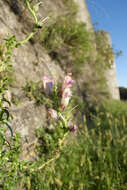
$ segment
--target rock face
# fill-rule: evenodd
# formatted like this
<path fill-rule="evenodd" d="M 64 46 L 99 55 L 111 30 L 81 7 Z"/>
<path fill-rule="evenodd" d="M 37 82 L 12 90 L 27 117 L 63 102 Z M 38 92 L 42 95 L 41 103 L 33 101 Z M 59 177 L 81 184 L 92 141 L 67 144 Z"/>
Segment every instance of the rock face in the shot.
<path fill-rule="evenodd" d="M 105 75 L 106 77 L 108 87 L 109 91 L 110 94 L 113 99 L 117 99 L 119 100 L 120 98 L 118 86 L 117 81 L 116 71 L 116 67 L 115 63 L 116 62 L 112 63 L 112 67 L 106 71 Z M 93 30 L 93 27 L 90 15 L 88 9 L 87 5 L 86 0 L 75 0 L 75 1 L 79 6 L 78 20 L 83 22 L 87 23 L 87 28 Z M 111 44 L 111 39 L 109 33 L 107 33 L 109 41 L 109 44 Z M 90 69 L 88 68 L 84 70 L 88 70 L 87 69 L 89 70 Z M 86 72 L 86 75 L 88 75 L 88 72 Z"/>
<path fill-rule="evenodd" d="M 33 44 L 29 42 L 21 47 L 14 49 L 13 55 L 13 59 L 12 63 L 14 69 L 15 81 L 12 88 L 8 94 L 8 98 L 12 101 L 12 95 L 17 97 L 21 100 L 17 107 L 13 102 L 10 110 L 13 116 L 13 120 L 11 124 L 14 131 L 20 132 L 24 142 L 28 142 L 29 143 L 34 140 L 35 136 L 35 129 L 38 127 L 44 127 L 46 120 L 46 113 L 44 105 L 38 106 L 37 107 L 34 101 L 29 101 L 29 98 L 24 97 L 22 89 L 26 82 L 26 80 L 32 81 L 36 82 L 43 79 L 41 78 L 45 75 L 52 77 L 56 82 L 61 80 L 65 74 L 58 65 L 53 61 L 51 59 L 45 51 L 43 47 L 38 43 Z M 22 40 L 27 34 L 27 28 L 24 29 L 24 25 L 20 19 L 20 15 L 16 15 L 9 6 L 8 2 L 4 1 L 0 1 L 0 38 L 1 40 L 8 36 L 15 35 L 17 40 Z"/>
<path fill-rule="evenodd" d="M 56 82 L 62 80 L 65 74 L 64 72 L 58 64 L 56 64 L 46 52 L 44 48 L 37 42 L 30 42 L 14 50 L 13 57 L 13 61 L 12 63 L 15 70 L 14 74 L 15 76 L 15 82 L 12 88 L 9 93 L 10 94 L 8 98 L 12 101 L 12 95 L 19 97 L 21 103 L 17 106 L 12 103 L 10 110 L 14 118 L 11 124 L 16 131 L 20 131 L 21 135 L 26 143 L 34 140 L 34 133 L 36 127 L 45 126 L 46 118 L 46 114 L 45 107 L 42 105 L 37 107 L 34 101 L 29 101 L 29 98 L 24 97 L 23 93 L 22 88 L 27 80 L 37 81 L 41 80 L 44 75 L 52 77 Z M 13 1 L 5 0 L 0 0 L 0 41 L 8 36 L 15 35 L 17 40 L 21 40 L 24 39 L 28 32 L 31 28 L 31 22 L 32 24 L 31 18 L 28 12 L 22 5 L 21 0 L 11 0 Z M 40 8 L 40 18 L 45 18 L 51 10 L 55 11 L 57 15 L 63 14 L 62 10 L 64 6 L 63 1 L 54 0 L 56 1 L 48 0 L 42 3 L 46 4 Z M 111 69 L 106 72 L 107 82 L 109 89 L 112 98 L 119 99 L 119 94 L 117 86 L 116 74 L 115 67 L 115 62 Z M 89 29 L 93 30 L 93 28 L 90 15 L 88 10 L 87 5 L 85 0 L 75 0 L 79 6 L 79 10 L 77 19 L 86 23 Z M 84 75 L 82 78 L 83 81 L 88 81 L 90 76 L 93 72 L 89 66 L 84 67 Z M 95 88 L 94 81 L 93 82 L 93 88 Z"/>
<path fill-rule="evenodd" d="M 117 80 L 117 79 L 116 75 L 117 77 L 116 72 L 116 66 L 115 62 L 113 62 L 110 69 L 109 69 L 105 72 L 105 76 L 106 76 L 107 83 L 109 90 L 110 93 L 112 98 L 114 99 L 118 99 L 119 101 L 120 97 L 119 90 Z M 109 44 L 112 46 L 111 38 L 109 33 L 107 32 L 106 34 L 109 40 Z"/>
<path fill-rule="evenodd" d="M 119 89 L 118 86 L 116 74 L 116 67 L 115 62 L 114 62 L 109 70 L 106 71 L 105 76 L 106 74 L 107 83 L 109 90 L 110 93 L 112 98 L 118 100 L 120 99 Z"/>
<path fill-rule="evenodd" d="M 79 11 L 77 17 L 78 15 L 78 20 L 86 23 L 87 24 L 87 28 L 89 29 L 93 29 L 93 27 L 90 15 L 88 9 L 87 5 L 86 0 L 74 0 L 79 6 Z"/>

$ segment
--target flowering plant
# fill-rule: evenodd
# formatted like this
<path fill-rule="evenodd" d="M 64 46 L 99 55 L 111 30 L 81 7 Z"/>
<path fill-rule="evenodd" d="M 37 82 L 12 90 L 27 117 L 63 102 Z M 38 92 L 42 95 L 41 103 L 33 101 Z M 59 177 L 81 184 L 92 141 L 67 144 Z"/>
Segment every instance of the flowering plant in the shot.
<path fill-rule="evenodd" d="M 72 73 L 69 73 L 65 76 L 61 91 L 62 95 L 62 97 L 61 102 L 63 111 L 67 106 L 71 97 L 72 97 L 72 91 L 71 90 L 73 82 L 74 82 L 71 77 L 72 75 Z"/>
<path fill-rule="evenodd" d="M 65 77 L 62 85 L 62 88 L 58 89 L 57 87 L 53 85 L 53 83 L 52 79 L 48 78 L 50 77 L 44 76 L 42 80 L 43 84 L 43 87 L 47 95 L 48 94 L 50 97 L 51 98 L 53 99 L 54 97 L 56 101 L 56 98 L 55 96 L 60 96 L 61 99 L 60 102 L 61 105 L 60 106 L 62 109 L 63 110 L 67 107 L 72 96 L 72 92 L 71 90 L 73 82 L 74 82 L 71 77 L 72 75 L 72 73 L 68 73 Z M 59 104 L 58 102 L 56 103 Z M 58 92 L 59 91 L 61 92 Z M 58 98 L 57 100 L 58 101 Z"/>
<path fill-rule="evenodd" d="M 72 89 L 72 85 L 74 82 L 75 81 L 71 79 L 72 73 L 68 73 L 65 77 L 63 82 L 62 87 L 58 88 L 53 84 L 53 80 L 50 78 L 46 76 L 44 76 L 42 80 L 43 84 L 43 86 L 44 90 L 49 97 L 52 101 L 53 105 L 53 107 L 48 109 L 49 116 L 53 119 L 58 119 L 58 118 L 64 121 L 64 124 L 67 125 L 68 123 L 68 118 L 66 118 L 67 114 L 67 110 L 66 110 L 69 104 L 69 102 L 72 96 L 72 92 L 71 87 Z M 66 116 L 65 115 L 66 112 Z M 67 129 L 67 126 L 66 127 Z"/>
<path fill-rule="evenodd" d="M 72 97 L 72 86 L 74 82 L 72 79 L 72 74 L 68 73 L 65 77 L 61 86 L 55 86 L 52 79 L 46 76 L 43 77 L 42 81 L 43 87 L 45 94 L 50 101 L 51 102 L 47 105 L 48 115 L 48 127 L 44 127 L 39 129 L 37 136 L 41 139 L 41 142 L 39 146 L 39 153 L 41 150 L 43 159 L 46 158 L 44 164 L 38 169 L 42 169 L 49 162 L 54 160 L 60 156 L 60 153 L 63 149 L 66 143 L 67 137 L 70 133 L 76 133 L 77 129 L 78 129 L 77 125 L 71 122 L 72 110 L 75 108 L 71 108 L 70 101 Z"/>

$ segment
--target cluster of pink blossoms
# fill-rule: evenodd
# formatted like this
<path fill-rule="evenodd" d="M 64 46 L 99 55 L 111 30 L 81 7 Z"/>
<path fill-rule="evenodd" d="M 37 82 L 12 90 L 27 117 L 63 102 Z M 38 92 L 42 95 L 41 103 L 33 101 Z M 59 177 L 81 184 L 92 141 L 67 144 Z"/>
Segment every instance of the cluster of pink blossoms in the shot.
<path fill-rule="evenodd" d="M 61 92 L 61 107 L 63 111 L 67 106 L 68 106 L 70 98 L 72 97 L 72 90 L 71 92 L 72 85 L 74 82 L 71 77 L 72 75 L 72 73 L 68 73 L 65 77 L 62 85 Z M 42 82 L 43 80 L 43 85 L 44 89 L 48 95 L 49 94 L 52 93 L 53 89 L 53 83 L 52 79 L 48 78 L 50 77 L 44 76 Z M 57 111 L 53 109 L 49 109 L 48 112 L 51 117 L 51 118 L 56 119 L 58 118 Z M 73 132 L 77 131 L 77 127 L 75 124 L 70 130 Z"/>
<path fill-rule="evenodd" d="M 62 86 L 61 93 L 62 99 L 61 100 L 62 110 L 64 110 L 67 106 L 71 97 L 72 97 L 72 91 L 71 90 L 73 82 L 74 82 L 71 77 L 72 75 L 72 73 L 69 73 L 65 76 L 64 81 Z"/>

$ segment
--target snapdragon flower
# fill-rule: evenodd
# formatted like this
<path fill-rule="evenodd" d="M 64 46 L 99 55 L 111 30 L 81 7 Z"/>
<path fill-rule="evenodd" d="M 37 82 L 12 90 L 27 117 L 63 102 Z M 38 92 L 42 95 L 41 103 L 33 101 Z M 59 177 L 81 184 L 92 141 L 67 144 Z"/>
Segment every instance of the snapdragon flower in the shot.
<path fill-rule="evenodd" d="M 72 93 L 71 90 L 73 82 L 74 82 L 71 77 L 72 73 L 69 73 L 65 76 L 61 91 L 62 95 L 61 104 L 63 105 L 61 106 L 62 108 L 63 111 L 67 106 L 71 97 L 72 97 Z"/>
<path fill-rule="evenodd" d="M 72 97 L 72 93 L 70 89 L 71 88 L 65 88 L 65 89 L 62 94 L 61 105 L 62 103 L 62 109 L 64 110 L 67 106 L 71 97 Z"/>
<path fill-rule="evenodd" d="M 45 89 L 48 94 L 52 93 L 53 83 L 52 79 L 48 78 L 50 77 L 44 76 L 42 80 L 44 89 Z"/>
<path fill-rule="evenodd" d="M 73 81 L 71 77 L 72 75 L 72 73 L 69 73 L 65 76 L 64 81 L 62 87 L 62 94 L 63 92 L 66 88 L 72 88 L 72 85 L 74 81 Z"/>

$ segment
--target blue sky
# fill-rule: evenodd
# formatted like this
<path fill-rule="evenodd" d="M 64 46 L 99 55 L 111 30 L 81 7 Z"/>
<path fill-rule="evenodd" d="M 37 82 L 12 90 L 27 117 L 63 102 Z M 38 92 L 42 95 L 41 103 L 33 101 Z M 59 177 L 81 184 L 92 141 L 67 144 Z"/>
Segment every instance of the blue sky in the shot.
<path fill-rule="evenodd" d="M 108 32 L 110 33 L 112 40 L 113 48 L 116 50 L 121 50 L 123 55 L 115 59 L 117 71 L 117 77 L 118 85 L 121 86 L 127 87 L 127 0 L 86 0 L 87 2 L 88 8 L 90 12 L 92 19 L 93 24 L 94 24 L 98 21 L 98 25 L 95 25 L 95 28 L 99 29 L 103 29 Z"/>

